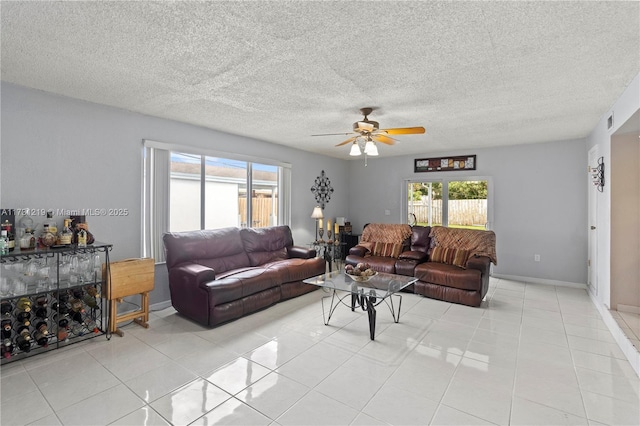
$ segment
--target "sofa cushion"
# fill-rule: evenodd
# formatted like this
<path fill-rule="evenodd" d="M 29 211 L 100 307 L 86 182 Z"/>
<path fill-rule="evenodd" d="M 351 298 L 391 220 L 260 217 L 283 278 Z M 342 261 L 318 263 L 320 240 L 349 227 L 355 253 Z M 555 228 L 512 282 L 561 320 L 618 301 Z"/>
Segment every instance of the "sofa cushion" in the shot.
<path fill-rule="evenodd" d="M 231 227 L 212 230 L 205 230 L 169 233 L 162 235 L 166 251 L 166 260 L 167 268 L 170 269 L 184 262 L 199 263 L 213 269 L 218 273 L 231 269 L 250 266 L 249 261 L 242 242 L 238 228 Z M 216 259 L 214 263 L 205 263 L 209 259 Z"/>
<path fill-rule="evenodd" d="M 428 226 L 425 227 L 416 225 L 411 228 L 412 232 L 410 246 L 410 251 L 422 252 L 427 253 L 430 247 L 430 243 L 431 239 L 429 235 L 430 235 L 430 227 Z"/>
<path fill-rule="evenodd" d="M 262 265 L 263 268 L 277 272 L 281 283 L 282 284 L 300 281 L 313 276 L 319 275 L 325 272 L 326 264 L 325 260 L 322 258 L 316 257 L 318 258 L 305 259 L 293 258 Z"/>
<path fill-rule="evenodd" d="M 470 254 L 468 250 L 449 248 L 438 246 L 433 249 L 431 253 L 430 260 L 433 262 L 449 264 L 464 268 L 468 259 Z"/>
<path fill-rule="evenodd" d="M 423 282 L 441 285 L 449 287 L 467 290 L 480 290 L 482 287 L 482 274 L 480 270 L 474 269 L 463 269 L 453 265 L 433 262 L 427 262 L 417 265 L 414 272 L 414 276 Z"/>
<path fill-rule="evenodd" d="M 383 256 L 387 257 L 398 258 L 404 246 L 400 243 L 373 242 L 373 247 L 371 251 L 373 256 Z"/>
<path fill-rule="evenodd" d="M 274 287 L 276 287 L 280 284 L 279 280 L 280 278 L 278 272 L 262 268 L 252 268 L 239 271 L 237 273 L 228 275 L 225 277 L 206 284 L 210 294 L 210 304 L 213 305 L 231 301 Z"/>
<path fill-rule="evenodd" d="M 287 247 L 293 245 L 293 240 L 290 228 L 287 226 L 276 226 L 265 228 L 243 228 L 239 231 L 243 247 L 246 252 L 250 262 L 251 266 L 257 266 L 278 260 L 283 260 L 288 258 Z"/>

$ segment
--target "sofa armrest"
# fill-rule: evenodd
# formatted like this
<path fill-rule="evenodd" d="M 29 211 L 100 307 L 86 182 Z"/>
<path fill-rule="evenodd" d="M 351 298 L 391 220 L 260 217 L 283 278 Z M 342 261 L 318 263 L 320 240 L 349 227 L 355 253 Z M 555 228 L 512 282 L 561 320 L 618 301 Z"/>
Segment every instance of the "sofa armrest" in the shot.
<path fill-rule="evenodd" d="M 361 257 L 364 257 L 365 255 L 368 251 L 368 249 L 363 246 L 357 245 L 349 249 L 349 254 Z"/>
<path fill-rule="evenodd" d="M 419 263 L 425 262 L 428 258 L 428 257 L 427 253 L 420 251 L 404 251 L 399 255 L 399 259 L 404 260 L 413 260 L 418 262 Z"/>
<path fill-rule="evenodd" d="M 466 264 L 466 269 L 475 269 L 480 270 L 484 274 L 488 274 L 491 261 L 489 257 L 485 256 L 471 256 L 468 260 Z"/>
<path fill-rule="evenodd" d="M 198 264 L 190 263 L 188 264 L 184 264 L 180 266 L 172 268 L 169 274 L 170 276 L 170 282 L 172 278 L 178 282 L 186 284 L 194 287 L 203 286 L 207 283 L 215 280 L 215 271 L 211 268 Z"/>
<path fill-rule="evenodd" d="M 287 246 L 287 251 L 289 258 L 297 258 L 308 259 L 316 257 L 316 250 L 303 247 L 299 246 Z"/>

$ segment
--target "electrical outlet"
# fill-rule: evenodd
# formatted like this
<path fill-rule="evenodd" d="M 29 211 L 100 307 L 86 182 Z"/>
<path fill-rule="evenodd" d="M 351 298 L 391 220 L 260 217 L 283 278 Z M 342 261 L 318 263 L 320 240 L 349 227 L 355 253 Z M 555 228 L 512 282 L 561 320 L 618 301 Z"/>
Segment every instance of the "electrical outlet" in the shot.
<path fill-rule="evenodd" d="M 535 254 L 534 257 L 534 261 L 536 262 L 540 262 L 540 256 L 539 254 Z"/>
<path fill-rule="evenodd" d="M 389 216 L 391 214 L 390 210 L 386 210 L 384 211 L 385 215 L 385 216 Z"/>

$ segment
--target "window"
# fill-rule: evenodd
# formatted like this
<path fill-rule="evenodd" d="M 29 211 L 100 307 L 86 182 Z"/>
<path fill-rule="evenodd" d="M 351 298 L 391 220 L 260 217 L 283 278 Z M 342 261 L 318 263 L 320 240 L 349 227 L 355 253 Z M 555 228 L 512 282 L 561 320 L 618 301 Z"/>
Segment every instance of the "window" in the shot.
<path fill-rule="evenodd" d="M 162 242 L 162 233 L 169 231 L 174 232 L 235 226 L 240 227 L 264 227 L 289 223 L 290 206 L 284 204 L 289 202 L 290 166 L 282 163 L 265 164 L 262 158 L 260 163 L 250 161 L 254 158 L 229 158 L 231 154 L 221 156 L 199 153 L 183 147 L 145 140 L 143 188 L 144 196 L 143 256 L 155 258 L 157 262 L 164 261 L 164 248 Z"/>
<path fill-rule="evenodd" d="M 490 229 L 491 224 L 490 215 L 490 180 L 486 178 L 464 180 L 460 179 L 448 179 L 425 181 L 406 181 L 405 189 L 407 202 L 406 207 L 408 222 L 426 226 L 444 226 L 477 229 Z"/>

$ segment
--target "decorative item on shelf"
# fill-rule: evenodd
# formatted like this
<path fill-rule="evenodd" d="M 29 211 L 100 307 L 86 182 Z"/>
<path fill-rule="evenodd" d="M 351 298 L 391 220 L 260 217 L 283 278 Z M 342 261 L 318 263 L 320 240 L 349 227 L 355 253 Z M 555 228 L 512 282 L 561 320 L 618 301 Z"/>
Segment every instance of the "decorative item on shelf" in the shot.
<path fill-rule="evenodd" d="M 598 191 L 603 192 L 605 181 L 605 168 L 603 156 L 598 159 L 598 165 L 595 167 L 590 167 L 589 171 L 590 171 L 594 185 L 597 187 Z"/>
<path fill-rule="evenodd" d="M 323 210 L 326 204 L 330 201 L 331 195 L 334 190 L 331 186 L 331 183 L 329 179 L 325 174 L 323 169 L 320 176 L 316 177 L 314 184 L 310 191 L 314 193 L 316 201 Z"/>
<path fill-rule="evenodd" d="M 334 225 L 334 245 L 339 245 L 340 243 L 339 239 L 340 227 L 338 220 L 340 218 L 336 218 L 336 221 Z"/>
<path fill-rule="evenodd" d="M 332 223 L 330 219 L 328 219 L 327 222 L 327 243 L 331 244 L 333 242 L 332 235 Z"/>
<path fill-rule="evenodd" d="M 311 218 L 315 219 L 316 228 L 315 239 L 316 244 L 318 241 L 318 237 L 319 223 L 323 218 L 323 214 L 322 210 L 319 206 L 315 206 L 312 212 Z"/>

